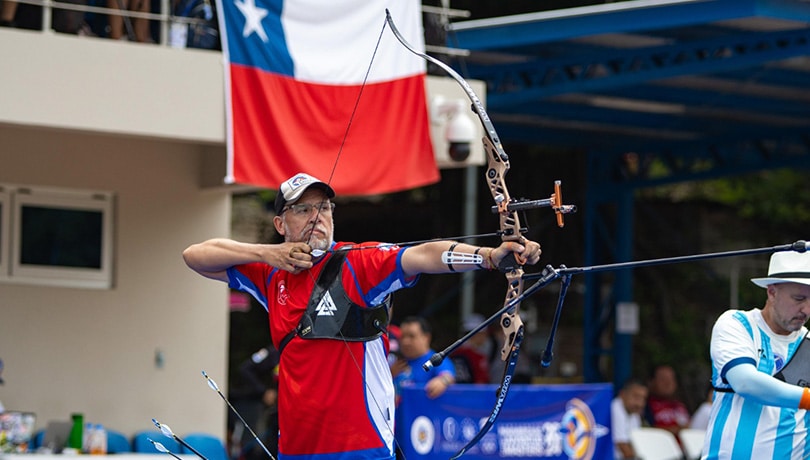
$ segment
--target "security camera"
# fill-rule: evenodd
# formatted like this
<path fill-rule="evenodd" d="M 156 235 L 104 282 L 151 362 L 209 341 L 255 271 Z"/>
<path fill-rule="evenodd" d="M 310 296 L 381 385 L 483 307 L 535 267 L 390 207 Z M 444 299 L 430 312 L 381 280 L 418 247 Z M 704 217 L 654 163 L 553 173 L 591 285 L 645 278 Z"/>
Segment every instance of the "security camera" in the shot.
<path fill-rule="evenodd" d="M 454 113 L 447 126 L 445 136 L 449 144 L 448 151 L 448 155 L 452 160 L 461 162 L 466 160 L 469 156 L 471 151 L 471 143 L 474 141 L 476 133 L 475 126 L 469 116 L 462 112 Z"/>
<path fill-rule="evenodd" d="M 431 122 L 436 125 L 444 124 L 444 139 L 447 144 L 447 154 L 452 161 L 461 163 L 467 161 L 472 151 L 472 143 L 476 138 L 478 132 L 475 124 L 469 114 L 469 106 L 464 99 L 448 99 L 440 95 L 431 98 Z"/>
<path fill-rule="evenodd" d="M 471 152 L 471 142 L 450 142 L 448 149 L 448 154 L 451 159 L 455 161 L 462 162 L 466 160 L 469 156 Z"/>

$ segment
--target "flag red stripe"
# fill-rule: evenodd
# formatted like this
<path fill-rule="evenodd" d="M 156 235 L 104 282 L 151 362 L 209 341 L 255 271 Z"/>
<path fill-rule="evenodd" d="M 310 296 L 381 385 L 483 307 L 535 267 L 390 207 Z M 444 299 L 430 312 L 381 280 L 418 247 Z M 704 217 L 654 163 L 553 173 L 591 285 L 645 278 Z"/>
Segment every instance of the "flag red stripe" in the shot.
<path fill-rule="evenodd" d="M 339 195 L 357 195 L 385 193 L 436 183 L 439 178 L 429 134 L 429 121 L 427 117 L 424 74 L 382 83 L 340 86 L 305 83 L 291 78 L 238 65 L 230 65 L 233 118 L 234 179 L 238 183 L 274 187 L 296 172 L 306 172 L 329 182 Z M 353 120 L 351 115 L 362 91 Z"/>

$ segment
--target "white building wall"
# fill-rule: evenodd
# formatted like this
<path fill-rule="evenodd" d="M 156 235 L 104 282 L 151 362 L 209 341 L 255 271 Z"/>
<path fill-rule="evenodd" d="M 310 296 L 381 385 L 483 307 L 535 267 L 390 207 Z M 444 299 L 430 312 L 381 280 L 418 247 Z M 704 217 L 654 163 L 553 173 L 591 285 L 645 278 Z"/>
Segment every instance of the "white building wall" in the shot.
<path fill-rule="evenodd" d="M 178 49 L 102 39 L 2 28 L 0 32 L 0 89 L 0 123 L 8 123 L 109 133 L 118 133 L 222 144 L 225 137 L 222 53 L 192 49 Z"/>
<path fill-rule="evenodd" d="M 181 50 L 48 33 L 0 29 L 0 183 L 112 191 L 116 195 L 114 285 L 112 290 L 75 289 L 0 283 L 0 357 L 5 363 L 0 399 L 7 408 L 37 412 L 37 428 L 44 428 L 48 420 L 69 420 L 71 412 L 83 412 L 86 419 L 129 434 L 152 428 L 151 417 L 168 424 L 180 435 L 199 430 L 225 437 L 227 406 L 206 384 L 200 372 L 204 370 L 226 390 L 228 322 L 227 287 L 194 274 L 182 263 L 181 252 L 188 244 L 215 236 L 227 236 L 230 228 L 230 190 L 223 187 L 202 187 L 202 177 L 224 177 L 224 111 L 221 54 L 196 50 Z M 164 367 L 156 367 L 155 354 L 163 353 Z"/>
<path fill-rule="evenodd" d="M 129 434 L 152 427 L 152 417 L 170 425 L 179 435 L 198 430 L 224 436 L 226 407 L 218 395 L 209 389 L 200 373 L 205 370 L 226 389 L 228 316 L 226 285 L 204 279 L 186 268 L 180 254 L 189 243 L 215 236 L 229 235 L 230 195 L 223 191 L 201 192 L 198 183 L 200 146 L 61 131 L 0 127 L 0 182 L 112 191 L 116 195 L 114 288 L 109 290 L 63 288 L 0 283 L 0 356 L 4 361 L 4 385 L 0 387 L 0 398 L 7 409 L 36 411 L 40 429 L 50 420 L 68 420 L 72 412 L 83 412 L 86 419 Z M 164 367 L 156 366 L 155 354 L 163 354 Z"/>

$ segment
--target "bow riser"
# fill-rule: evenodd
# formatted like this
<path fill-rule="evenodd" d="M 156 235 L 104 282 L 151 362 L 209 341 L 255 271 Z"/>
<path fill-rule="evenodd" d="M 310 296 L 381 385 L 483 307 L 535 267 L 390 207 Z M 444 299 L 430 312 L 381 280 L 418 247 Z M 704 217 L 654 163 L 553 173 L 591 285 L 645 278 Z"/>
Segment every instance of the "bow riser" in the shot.
<path fill-rule="evenodd" d="M 508 204 L 512 201 L 505 182 L 505 177 L 511 167 L 507 155 L 493 143 L 490 137 L 484 137 L 482 141 L 488 160 L 488 168 L 486 172 L 486 179 L 493 198 L 497 205 L 500 224 L 500 229 L 503 233 L 501 237 L 502 241 L 515 241 L 519 242 L 522 238 L 521 233 L 520 220 L 516 211 L 508 211 Z M 513 256 L 509 256 L 499 264 L 499 270 L 505 274 L 508 284 L 503 305 L 507 305 L 521 294 L 523 290 L 523 273 L 522 265 L 526 260 L 520 260 Z M 512 351 L 518 329 L 523 326 L 519 313 L 519 303 L 501 316 L 500 322 L 504 336 L 504 342 L 501 352 L 501 359 L 506 361 Z"/>

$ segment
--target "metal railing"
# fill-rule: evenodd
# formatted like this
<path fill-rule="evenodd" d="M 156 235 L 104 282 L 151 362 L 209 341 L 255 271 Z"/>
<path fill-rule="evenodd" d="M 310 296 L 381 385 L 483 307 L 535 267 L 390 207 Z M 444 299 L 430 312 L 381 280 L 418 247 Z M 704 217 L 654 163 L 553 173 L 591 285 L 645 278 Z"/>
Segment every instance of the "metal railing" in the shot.
<path fill-rule="evenodd" d="M 169 46 L 170 29 L 173 24 L 187 25 L 208 23 L 206 19 L 173 15 L 170 0 L 160 0 L 160 13 L 151 13 L 132 11 L 122 8 L 114 8 L 64 2 L 55 0 L 16 0 L 17 3 L 27 4 L 42 7 L 42 30 L 48 32 L 52 30 L 53 24 L 53 10 L 63 10 L 123 17 L 128 37 L 133 40 L 131 19 L 141 19 L 160 22 L 160 34 L 157 42 L 161 45 Z M 470 18 L 470 11 L 426 5 L 422 5 L 421 9 L 423 13 L 436 15 L 442 18 L 443 23 L 448 23 L 450 18 Z M 426 44 L 426 51 L 440 54 L 462 56 L 468 55 L 470 51 L 442 46 Z"/>
<path fill-rule="evenodd" d="M 42 7 L 42 31 L 52 31 L 53 10 L 64 10 L 113 16 L 122 16 L 126 25 L 133 19 L 142 19 L 159 22 L 161 26 L 158 43 L 165 46 L 169 44 L 170 28 L 172 24 L 202 24 L 208 22 L 203 19 L 175 15 L 171 13 L 170 0 L 160 0 L 161 13 L 148 13 L 116 8 L 103 7 L 50 0 L 16 0 L 17 2 Z M 129 36 L 131 37 L 131 26 L 127 26 Z"/>

